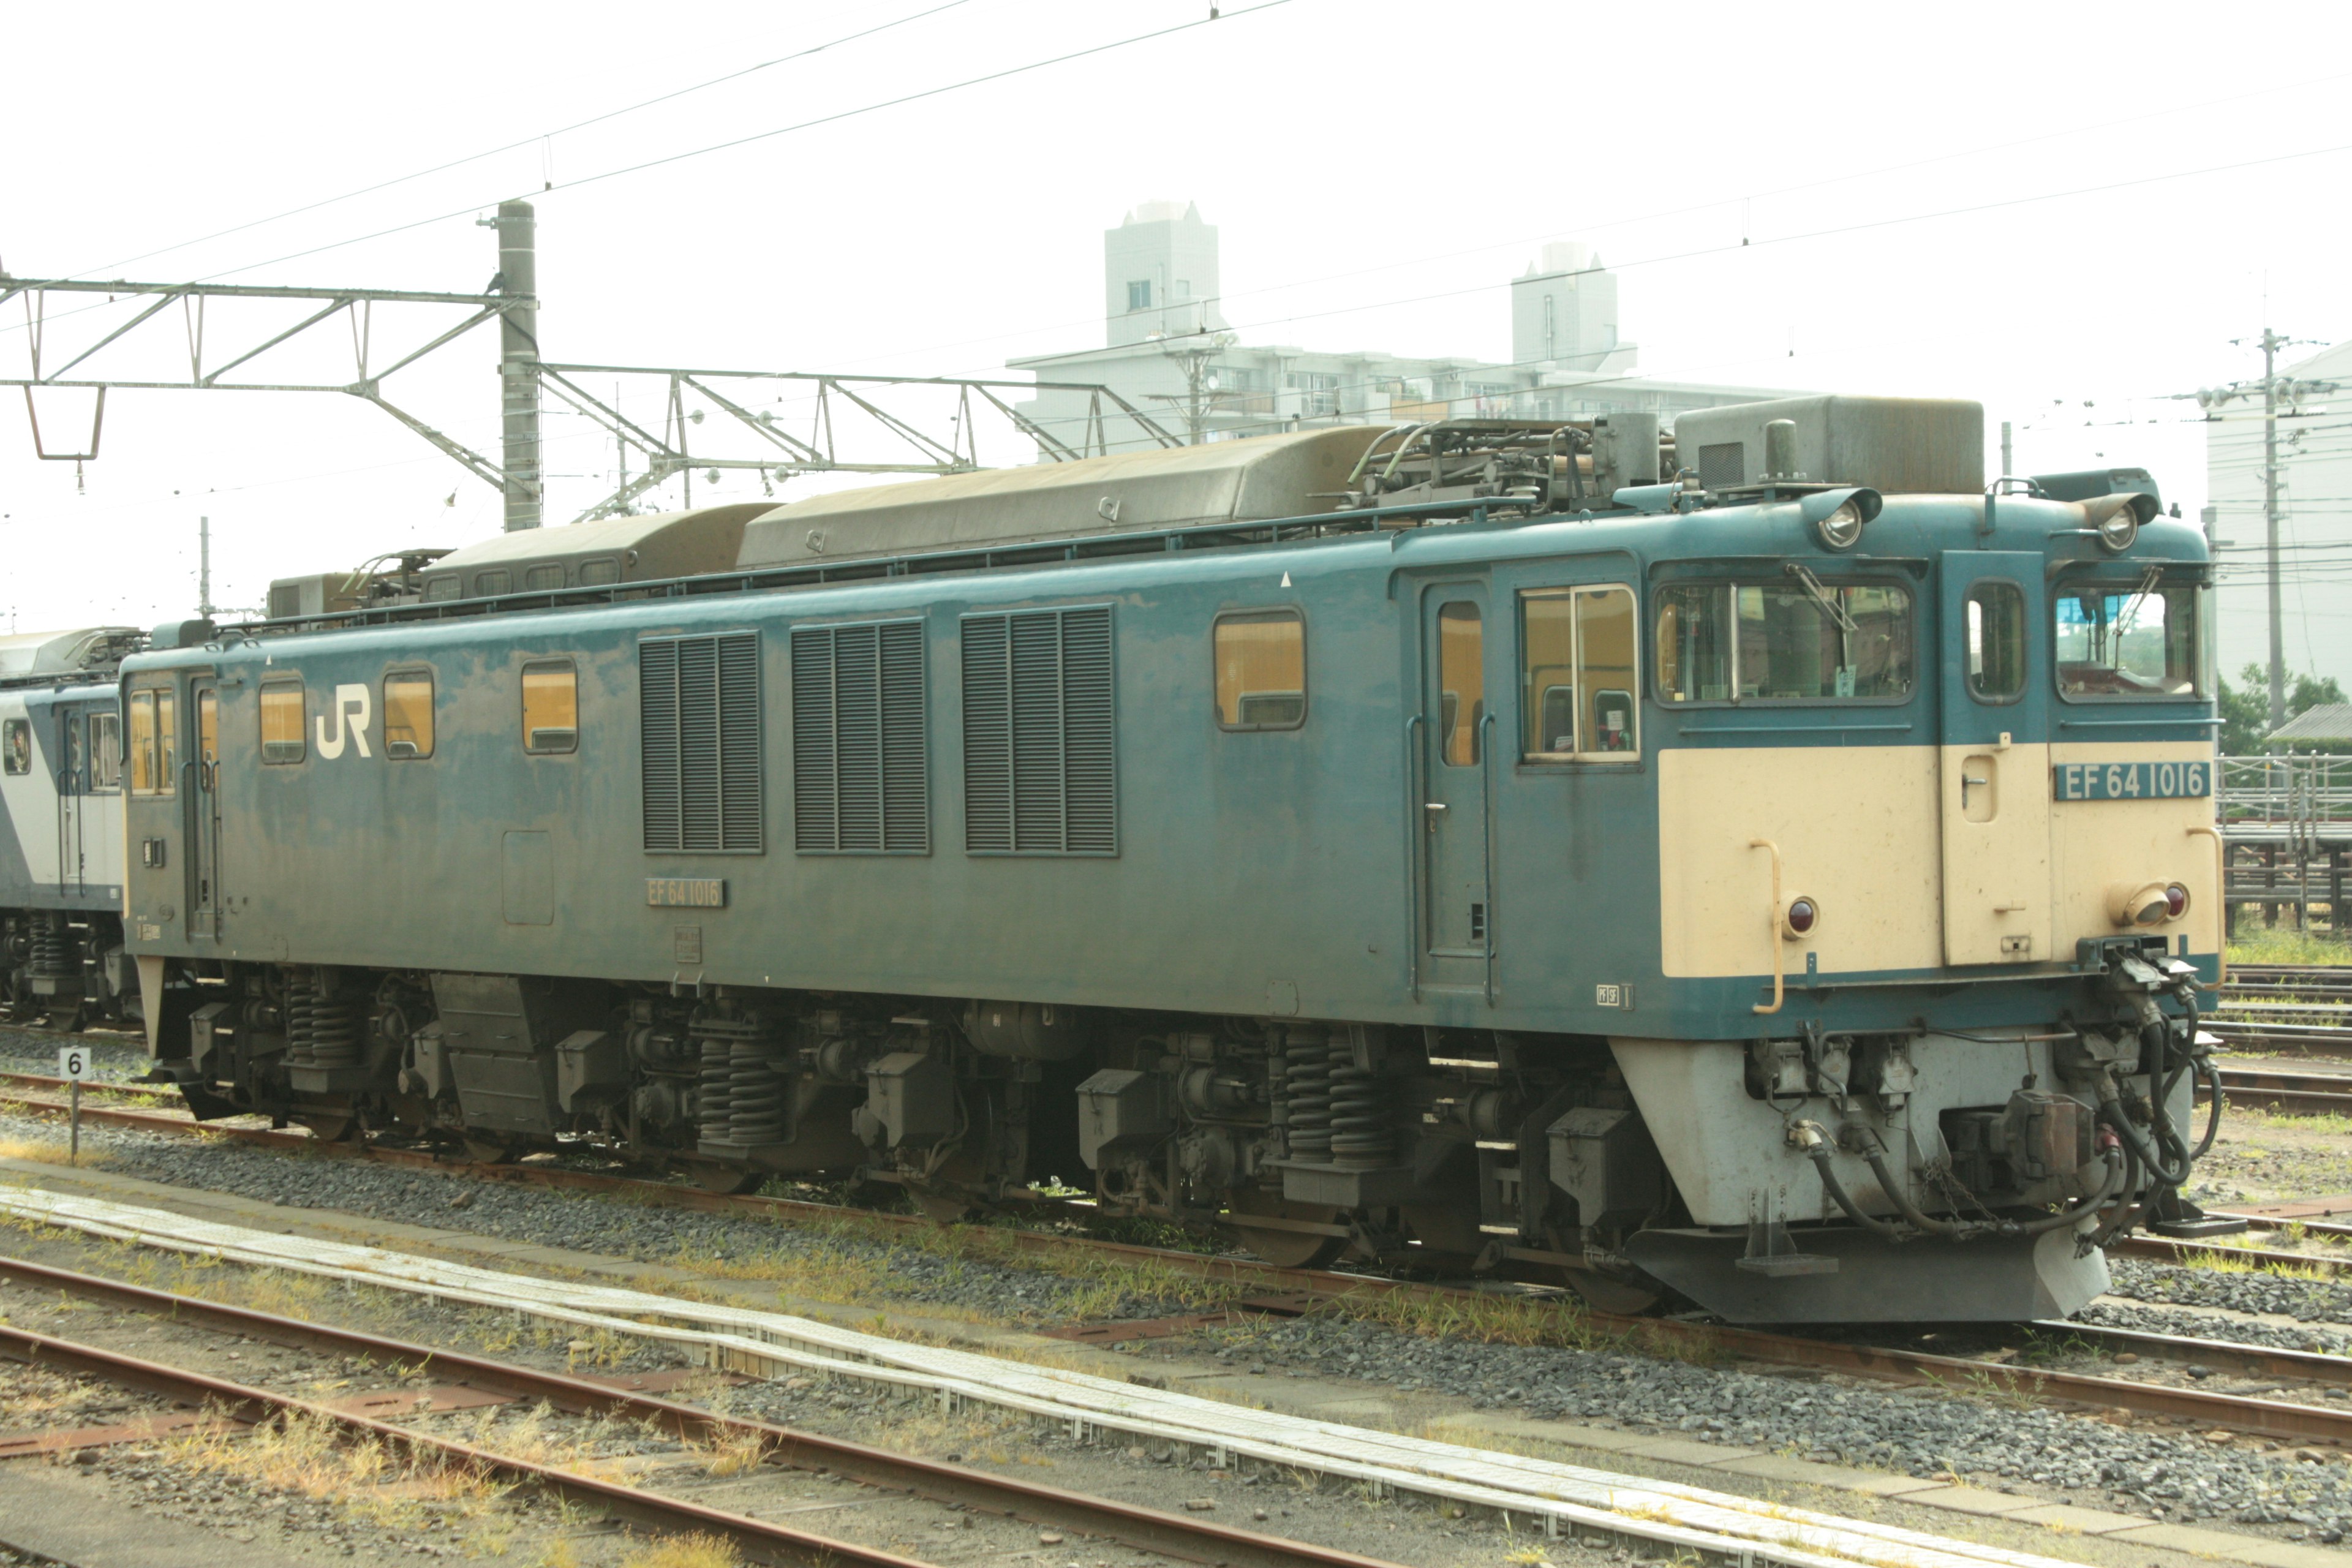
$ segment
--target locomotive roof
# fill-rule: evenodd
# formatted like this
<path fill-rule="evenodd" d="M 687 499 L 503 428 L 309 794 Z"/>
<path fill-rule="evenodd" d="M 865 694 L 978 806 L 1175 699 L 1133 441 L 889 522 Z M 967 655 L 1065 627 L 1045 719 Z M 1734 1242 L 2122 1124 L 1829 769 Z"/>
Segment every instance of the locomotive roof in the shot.
<path fill-rule="evenodd" d="M 1355 464 L 1389 426 L 1359 425 L 949 476 L 818 495 L 769 510 L 745 528 L 738 565 L 749 569 L 903 554 L 914 550 L 1034 543 L 1110 532 L 1296 517 L 1325 510 L 1345 488 Z"/>
<path fill-rule="evenodd" d="M 747 522 L 772 508 L 763 500 L 659 513 L 609 518 L 562 526 L 506 533 L 460 549 L 433 563 L 423 574 L 428 584 L 455 575 L 460 583 L 457 598 L 478 596 L 474 574 L 478 569 L 560 563 L 575 568 L 566 580 L 577 583 L 576 564 L 584 560 L 609 558 L 615 562 L 620 581 L 680 577 L 724 571 L 733 566 Z"/>
<path fill-rule="evenodd" d="M 52 631 L 22 633 L 0 637 L 0 680 L 77 674 L 113 661 L 142 640 L 144 634 L 137 627 L 110 626 Z"/>

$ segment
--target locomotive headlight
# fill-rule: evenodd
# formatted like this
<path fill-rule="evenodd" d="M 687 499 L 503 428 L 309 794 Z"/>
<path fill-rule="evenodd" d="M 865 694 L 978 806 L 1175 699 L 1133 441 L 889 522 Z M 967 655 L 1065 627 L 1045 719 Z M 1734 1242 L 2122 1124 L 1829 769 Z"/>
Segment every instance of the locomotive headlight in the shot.
<path fill-rule="evenodd" d="M 1878 492 L 1866 487 L 1818 491 L 1801 499 L 1800 514 L 1823 547 L 1834 551 L 1849 550 L 1858 543 L 1866 526 L 1877 516 L 1884 503 Z"/>
<path fill-rule="evenodd" d="M 1818 900 L 1808 895 L 1797 894 L 1786 899 L 1781 907 L 1780 923 L 1783 941 L 1803 942 L 1817 931 L 1821 918 L 1821 910 Z"/>
<path fill-rule="evenodd" d="M 2129 510 L 2123 510 L 2105 520 L 2098 528 L 2099 542 L 2104 548 L 2119 552 L 2128 548 L 2137 537 L 2138 521 Z"/>
<path fill-rule="evenodd" d="M 2176 918 L 2172 899 L 2177 892 L 2179 898 L 2179 910 L 2185 911 L 2188 900 L 2186 888 L 2157 880 L 2136 885 L 2119 883 L 2109 889 L 2106 907 L 2113 923 L 2124 928 L 2150 928 Z"/>
<path fill-rule="evenodd" d="M 2157 499 L 2144 492 L 2130 492 L 2093 498 L 2079 503 L 2087 530 L 2095 536 L 2101 549 L 2118 554 L 2135 542 L 2139 527 L 2157 513 Z"/>
<path fill-rule="evenodd" d="M 1859 541 L 1864 524 L 1861 509 L 1850 499 L 1838 507 L 1817 525 L 1822 542 L 1830 548 L 1839 550 L 1850 548 Z"/>

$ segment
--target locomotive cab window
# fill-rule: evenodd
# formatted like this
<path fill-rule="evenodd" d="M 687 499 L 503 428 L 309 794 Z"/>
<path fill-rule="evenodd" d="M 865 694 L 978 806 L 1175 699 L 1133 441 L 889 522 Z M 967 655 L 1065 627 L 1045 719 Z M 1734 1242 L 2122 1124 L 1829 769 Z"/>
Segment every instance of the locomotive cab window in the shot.
<path fill-rule="evenodd" d="M 1522 755 L 1529 760 L 1631 762 L 1639 755 L 1636 653 L 1638 640 L 1633 592 L 1628 586 L 1610 585 L 1530 591 L 1521 595 Z"/>
<path fill-rule="evenodd" d="M 1967 685 L 1973 699 L 1989 703 L 2011 701 L 2024 690 L 2027 651 L 2024 599 L 2021 586 L 2011 582 L 1987 581 L 1971 584 L 1966 600 L 1964 631 Z"/>
<path fill-rule="evenodd" d="M 1916 631 L 1913 595 L 1902 584 L 1884 581 L 1824 582 L 1804 567 L 1793 567 L 1785 578 L 1762 583 L 1667 585 L 1657 595 L 1655 658 L 1660 698 L 1667 702 L 1765 702 L 1901 701 L 1910 697 L 1916 683 Z"/>
<path fill-rule="evenodd" d="M 91 712 L 89 718 L 89 754 L 91 770 L 91 788 L 112 793 L 120 787 L 121 757 L 119 714 L 111 711 Z"/>
<path fill-rule="evenodd" d="M 576 752 L 578 738 L 576 669 L 572 660 L 534 661 L 524 666 L 521 672 L 523 750 L 532 754 L 560 754 Z"/>
<path fill-rule="evenodd" d="M 259 689 L 260 743 L 262 761 L 270 764 L 300 763 L 307 753 L 304 732 L 305 705 L 304 685 L 299 679 L 265 681 Z"/>
<path fill-rule="evenodd" d="M 1481 761 L 1481 730 L 1485 720 L 1482 609 L 1476 603 L 1458 602 L 1444 604 L 1439 610 L 1439 674 L 1441 692 L 1441 758 L 1447 766 L 1477 766 Z"/>
<path fill-rule="evenodd" d="M 431 670 L 394 671 L 384 676 L 383 687 L 383 731 L 386 757 L 396 760 L 429 758 L 434 752 L 435 741 L 434 683 Z"/>
<path fill-rule="evenodd" d="M 2198 700 L 2210 695 L 2214 684 L 2208 668 L 2210 640 L 2202 623 L 2210 613 L 2210 592 L 2185 574 L 2167 579 L 2160 568 L 2150 568 L 2136 578 L 2069 579 L 2060 584 L 2054 602 L 2056 673 L 2062 696 L 2074 700 Z"/>
<path fill-rule="evenodd" d="M 130 704 L 131 784 L 132 795 L 167 795 L 175 793 L 177 768 L 176 742 L 176 699 L 171 690 L 148 689 L 132 692 Z"/>
<path fill-rule="evenodd" d="M 8 776 L 29 773 L 31 763 L 31 740 L 29 721 L 11 718 L 0 725 L 0 763 Z"/>
<path fill-rule="evenodd" d="M 1231 731 L 1293 730 L 1303 725 L 1307 710 L 1306 661 L 1303 616 L 1293 610 L 1224 615 L 1215 620 L 1213 635 L 1217 715 L 1220 727 Z"/>

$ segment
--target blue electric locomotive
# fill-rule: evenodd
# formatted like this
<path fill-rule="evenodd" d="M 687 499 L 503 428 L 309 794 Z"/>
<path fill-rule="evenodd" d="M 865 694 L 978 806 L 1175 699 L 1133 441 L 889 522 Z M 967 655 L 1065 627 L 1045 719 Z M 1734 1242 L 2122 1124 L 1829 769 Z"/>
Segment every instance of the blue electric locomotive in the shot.
<path fill-rule="evenodd" d="M 202 1113 L 259 1108 L 320 1128 L 439 1131 L 493 1154 L 583 1134 L 734 1186 L 775 1173 L 856 1171 L 952 1215 L 1049 1175 L 1088 1184 L 1105 1209 L 1234 1226 L 1263 1255 L 1549 1273 L 1616 1306 L 1674 1294 L 1741 1321 L 2016 1319 L 2072 1310 L 2105 1285 L 2102 1243 L 2143 1222 L 2185 1226 L 2198 986 L 2213 980 L 2220 938 L 2206 542 L 2141 491 L 2064 502 L 1982 481 L 1975 405 L 1823 398 L 1684 416 L 1670 476 L 1643 422 L 1333 430 L 882 488 L 778 508 L 621 519 L 509 537 L 435 561 L 403 604 L 240 628 L 167 627 L 124 668 L 130 922 L 154 1055 Z"/>

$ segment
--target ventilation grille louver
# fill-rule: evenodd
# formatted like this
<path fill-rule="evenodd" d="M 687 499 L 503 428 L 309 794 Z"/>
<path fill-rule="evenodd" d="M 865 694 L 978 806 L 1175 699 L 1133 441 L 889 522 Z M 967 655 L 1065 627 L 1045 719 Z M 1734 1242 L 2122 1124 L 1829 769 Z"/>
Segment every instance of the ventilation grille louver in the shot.
<path fill-rule="evenodd" d="M 639 645 L 644 845 L 647 851 L 757 853 L 763 848 L 763 790 L 759 648 L 756 632 L 646 640 Z"/>
<path fill-rule="evenodd" d="M 804 852 L 928 853 L 929 847 L 923 629 L 919 621 L 798 628 L 792 635 L 795 848 Z"/>
<path fill-rule="evenodd" d="M 1093 607 L 970 617 L 963 622 L 966 847 L 972 853 L 1117 855 L 1114 679 L 1109 608 Z"/>

